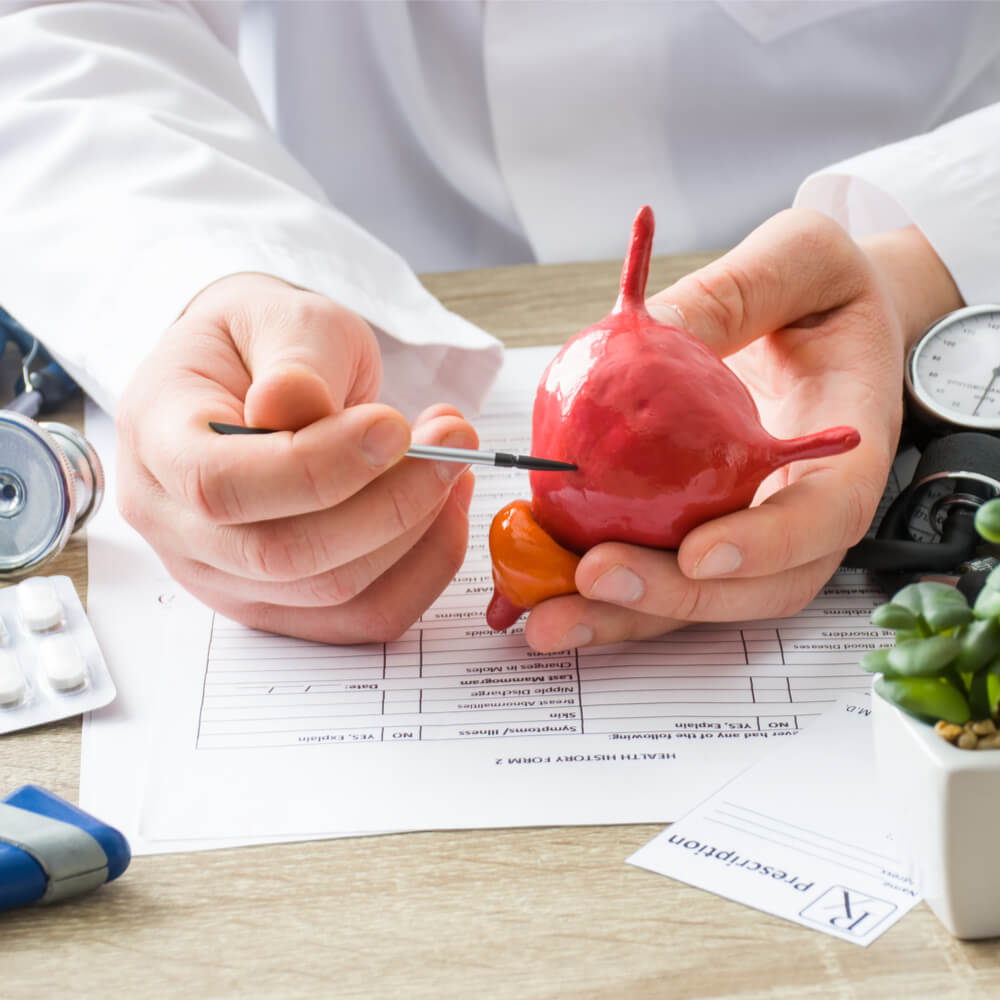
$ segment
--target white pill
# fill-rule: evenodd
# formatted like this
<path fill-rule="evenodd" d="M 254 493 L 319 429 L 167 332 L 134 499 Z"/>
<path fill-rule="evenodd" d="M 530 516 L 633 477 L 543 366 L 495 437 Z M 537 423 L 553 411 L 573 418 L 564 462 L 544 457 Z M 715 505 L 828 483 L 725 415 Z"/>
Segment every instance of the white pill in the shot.
<path fill-rule="evenodd" d="M 0 617 L 0 647 L 8 644 L 10 637 L 9 632 L 3 619 Z"/>
<path fill-rule="evenodd" d="M 19 615 L 25 627 L 32 631 L 43 631 L 54 628 L 64 620 L 64 609 L 52 581 L 45 577 L 31 577 L 18 584 L 16 588 Z"/>
<path fill-rule="evenodd" d="M 16 705 L 23 699 L 25 691 L 24 677 L 19 665 L 17 658 L 13 652 L 0 649 L 0 707 L 8 707 Z"/>
<path fill-rule="evenodd" d="M 58 691 L 71 691 L 81 687 L 86 681 L 86 662 L 76 643 L 68 635 L 56 635 L 40 642 L 37 649 L 37 659 L 39 668 L 52 687 Z"/>

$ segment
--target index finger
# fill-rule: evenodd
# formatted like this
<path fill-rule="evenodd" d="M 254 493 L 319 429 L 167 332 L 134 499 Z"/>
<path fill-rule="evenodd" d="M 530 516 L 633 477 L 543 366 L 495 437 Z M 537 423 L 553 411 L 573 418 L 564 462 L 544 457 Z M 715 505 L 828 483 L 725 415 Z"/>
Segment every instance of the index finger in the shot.
<path fill-rule="evenodd" d="M 281 431 L 259 435 L 221 435 L 210 429 L 207 417 L 191 418 L 180 435 L 160 438 L 171 441 L 171 448 L 144 449 L 148 468 L 167 493 L 197 507 L 207 518 L 219 523 L 246 523 L 297 515 L 333 507 L 355 494 L 403 456 L 411 443 L 410 427 L 401 413 L 384 404 L 360 404 L 319 420 L 297 431 Z"/>

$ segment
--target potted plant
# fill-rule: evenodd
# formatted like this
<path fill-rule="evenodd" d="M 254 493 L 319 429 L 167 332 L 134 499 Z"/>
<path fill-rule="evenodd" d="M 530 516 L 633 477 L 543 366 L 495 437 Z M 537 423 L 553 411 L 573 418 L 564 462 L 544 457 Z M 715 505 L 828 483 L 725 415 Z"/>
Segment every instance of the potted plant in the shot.
<path fill-rule="evenodd" d="M 971 607 L 958 588 L 930 580 L 906 586 L 873 612 L 872 623 L 896 632 L 894 646 L 865 653 L 861 666 L 875 674 L 873 708 L 876 763 L 893 825 L 893 834 L 926 901 L 945 926 L 958 938 L 1000 937 L 1000 871 L 990 864 L 1000 828 L 1000 754 L 987 751 L 1000 748 L 1000 565 L 991 573 Z M 976 529 L 988 542 L 1000 542 L 1000 502 L 1000 498 L 984 504 L 976 514 Z"/>

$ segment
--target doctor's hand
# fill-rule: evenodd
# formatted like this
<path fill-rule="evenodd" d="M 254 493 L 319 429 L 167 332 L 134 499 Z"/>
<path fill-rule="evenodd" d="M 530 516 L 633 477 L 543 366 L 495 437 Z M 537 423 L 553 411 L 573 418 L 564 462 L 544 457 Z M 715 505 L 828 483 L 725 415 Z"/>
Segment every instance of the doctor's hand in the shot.
<path fill-rule="evenodd" d="M 575 579 L 579 594 L 550 599 L 534 608 L 525 625 L 528 642 L 539 651 L 655 636 L 690 623 L 783 617 L 803 609 L 831 577 L 847 549 L 865 534 L 875 514 L 894 456 L 901 424 L 904 349 L 937 317 L 963 304 L 949 273 L 918 230 L 912 227 L 856 243 L 832 220 L 812 211 L 790 210 L 771 218 L 728 254 L 651 298 L 646 305 L 659 321 L 684 327 L 721 355 L 754 396 L 765 429 L 784 439 L 837 425 L 850 424 L 860 430 L 860 446 L 847 454 L 786 465 L 763 482 L 751 507 L 704 523 L 688 533 L 675 553 L 609 542 L 592 548 L 580 562 Z"/>
<path fill-rule="evenodd" d="M 376 402 L 382 367 L 375 335 L 362 318 L 324 298 L 264 275 L 242 274 L 219 280 L 196 297 L 136 373 L 119 407 L 118 501 L 125 517 L 152 545 L 173 577 L 195 596 L 225 615 L 254 628 L 336 643 L 385 640 L 402 633 L 448 584 L 461 564 L 466 547 L 472 475 L 460 464 L 402 458 L 412 443 L 478 448 L 476 433 L 455 409 L 440 404 L 425 411 L 412 428 L 399 412 Z M 271 435 L 220 436 L 209 428 L 209 420 L 280 429 Z"/>

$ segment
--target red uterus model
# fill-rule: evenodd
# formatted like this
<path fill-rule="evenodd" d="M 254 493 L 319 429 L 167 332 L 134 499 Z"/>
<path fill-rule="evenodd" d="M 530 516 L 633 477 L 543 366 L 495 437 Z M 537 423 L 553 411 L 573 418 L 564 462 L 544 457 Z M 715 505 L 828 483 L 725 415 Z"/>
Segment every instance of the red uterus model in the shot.
<path fill-rule="evenodd" d="M 856 446 L 861 438 L 853 427 L 837 427 L 790 440 L 776 439 L 762 427 L 754 399 L 737 376 L 706 346 L 685 330 L 659 323 L 647 312 L 644 301 L 654 227 L 653 212 L 644 206 L 635 219 L 617 301 L 610 315 L 573 336 L 550 363 L 538 384 L 533 413 L 532 454 L 574 464 L 577 471 L 531 472 L 532 501 L 518 500 L 498 511 L 491 526 L 490 545 L 495 591 L 486 614 L 490 627 L 500 632 L 514 623 L 523 611 L 550 597 L 575 592 L 573 577 L 580 556 L 595 544 L 613 540 L 673 550 L 690 530 L 709 519 L 749 506 L 761 482 L 774 470 L 790 462 L 842 453 Z"/>

